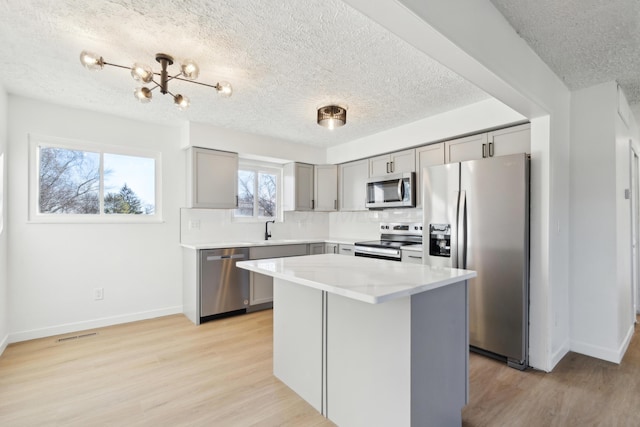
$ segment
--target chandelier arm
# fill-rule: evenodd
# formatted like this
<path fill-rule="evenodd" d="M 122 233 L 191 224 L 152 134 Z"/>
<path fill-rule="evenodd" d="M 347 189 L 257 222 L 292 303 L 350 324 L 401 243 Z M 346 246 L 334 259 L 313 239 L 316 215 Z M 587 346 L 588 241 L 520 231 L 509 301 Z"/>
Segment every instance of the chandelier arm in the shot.
<path fill-rule="evenodd" d="M 195 81 L 179 77 L 180 74 L 173 76 L 168 76 L 167 82 L 174 79 L 187 82 L 209 87 L 216 89 L 219 89 L 220 86 L 218 82 L 214 85 Z M 132 70 L 132 67 L 125 66 L 104 61 L 103 60 L 104 65 L 107 65 L 128 70 Z M 162 76 L 162 74 L 157 72 L 152 73 L 157 76 Z M 162 86 L 154 80 L 152 80 L 158 87 Z"/>
<path fill-rule="evenodd" d="M 217 89 L 219 88 L 219 83 L 216 83 L 216 85 L 213 85 L 196 81 L 178 77 L 178 75 L 175 76 L 171 78 L 191 83 L 192 83 L 209 87 Z"/>
<path fill-rule="evenodd" d="M 132 70 L 132 68 L 131 67 L 119 65 L 120 64 L 109 63 L 105 61 L 103 61 L 103 64 L 119 68 L 130 70 Z"/>

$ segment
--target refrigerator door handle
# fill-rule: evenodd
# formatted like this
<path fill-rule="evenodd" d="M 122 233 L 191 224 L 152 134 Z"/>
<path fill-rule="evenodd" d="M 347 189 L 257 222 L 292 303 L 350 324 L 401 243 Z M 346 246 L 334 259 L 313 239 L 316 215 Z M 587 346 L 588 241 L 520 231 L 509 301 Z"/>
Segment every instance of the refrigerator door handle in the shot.
<path fill-rule="evenodd" d="M 458 257 L 459 249 L 458 242 L 459 228 L 458 230 L 459 218 L 458 220 L 460 209 L 460 191 L 457 191 L 455 197 L 456 202 L 455 213 L 455 222 L 452 226 L 451 245 L 451 252 L 452 268 L 460 268 L 458 264 Z"/>
<path fill-rule="evenodd" d="M 457 268 L 466 268 L 467 238 L 466 204 L 466 191 L 460 191 L 458 198 L 457 225 L 456 260 Z"/>

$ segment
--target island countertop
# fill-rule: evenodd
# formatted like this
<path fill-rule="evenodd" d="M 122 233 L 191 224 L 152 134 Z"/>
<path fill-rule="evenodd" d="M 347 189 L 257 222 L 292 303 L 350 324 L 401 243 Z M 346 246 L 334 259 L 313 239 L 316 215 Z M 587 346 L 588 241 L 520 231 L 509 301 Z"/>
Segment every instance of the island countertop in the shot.
<path fill-rule="evenodd" d="M 319 255 L 266 259 L 237 262 L 237 267 L 349 298 L 372 304 L 377 304 L 427 291 L 476 277 L 475 271 L 383 260 L 334 254 Z"/>

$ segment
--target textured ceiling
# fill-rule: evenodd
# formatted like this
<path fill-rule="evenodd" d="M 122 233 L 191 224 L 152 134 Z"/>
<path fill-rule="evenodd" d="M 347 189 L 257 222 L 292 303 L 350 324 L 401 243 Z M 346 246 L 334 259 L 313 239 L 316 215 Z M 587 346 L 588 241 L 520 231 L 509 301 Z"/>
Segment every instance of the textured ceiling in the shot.
<path fill-rule="evenodd" d="M 57 103 L 161 123 L 180 123 L 188 120 L 320 146 L 339 144 L 488 98 L 487 94 L 452 73 L 339 0 L 272 1 L 262 0 L 136 0 L 88 1 L 73 0 L 5 0 L 0 3 L 0 82 L 9 92 Z M 490 0 L 530 46 L 572 90 L 616 79 L 622 86 L 631 104 L 640 103 L 640 0 Z M 172 54 L 178 61 L 192 57 L 201 67 L 200 81 L 210 83 L 228 79 L 234 87 L 234 95 L 228 99 L 219 98 L 212 89 L 178 81 L 170 82 L 169 90 L 190 96 L 193 105 L 186 113 L 175 110 L 170 98 L 155 92 L 152 103 L 141 106 L 131 94 L 136 84 L 125 70 L 108 67 L 98 72 L 89 72 L 80 66 L 78 57 L 83 48 L 101 54 L 106 61 L 129 66 L 135 62 L 146 62 L 157 71 L 156 52 Z M 348 106 L 348 125 L 331 132 L 315 124 L 316 108 L 333 103 Z M 177 73 L 177 63 L 169 71 Z"/>
<path fill-rule="evenodd" d="M 640 0 L 490 0 L 506 18 L 514 29 L 566 84 L 572 91 L 608 81 L 617 80 L 631 104 L 640 103 Z"/>
<path fill-rule="evenodd" d="M 272 1 L 240 0 L 163 0 L 145 1 L 123 0 L 101 1 L 71 0 L 4 0 L 0 4 L 0 79 L 8 92 L 71 106 L 112 113 L 138 119 L 170 123 L 188 120 L 320 146 L 342 143 L 488 98 L 486 94 L 385 30 L 339 0 Z M 179 61 L 191 57 L 201 66 L 200 81 L 213 84 L 220 80 L 232 82 L 234 95 L 227 99 L 218 97 L 213 89 L 177 81 L 170 82 L 168 90 L 191 97 L 191 108 L 185 112 L 176 111 L 171 98 L 155 91 L 152 102 L 142 106 L 133 97 L 134 82 L 126 70 L 109 67 L 97 72 L 86 71 L 79 62 L 79 53 L 85 49 L 99 53 L 108 62 L 130 66 L 134 62 L 145 62 L 158 71 L 155 54 L 161 52 L 172 55 Z M 334 103 L 348 106 L 347 126 L 330 131 L 315 124 L 317 107 Z M 178 67 L 175 63 L 169 70 L 177 73 Z"/>

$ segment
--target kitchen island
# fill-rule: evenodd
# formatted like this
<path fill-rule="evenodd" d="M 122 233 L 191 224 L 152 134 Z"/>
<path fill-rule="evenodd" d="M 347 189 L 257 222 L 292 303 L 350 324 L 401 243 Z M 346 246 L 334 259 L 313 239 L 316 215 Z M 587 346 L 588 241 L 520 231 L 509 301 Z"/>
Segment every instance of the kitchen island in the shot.
<path fill-rule="evenodd" d="M 468 357 L 467 280 L 476 276 L 473 271 L 327 254 L 319 255 L 237 262 L 237 267 L 274 277 L 274 375 L 286 384 L 326 417 L 340 426 L 461 426 L 461 410 L 468 400 Z"/>

